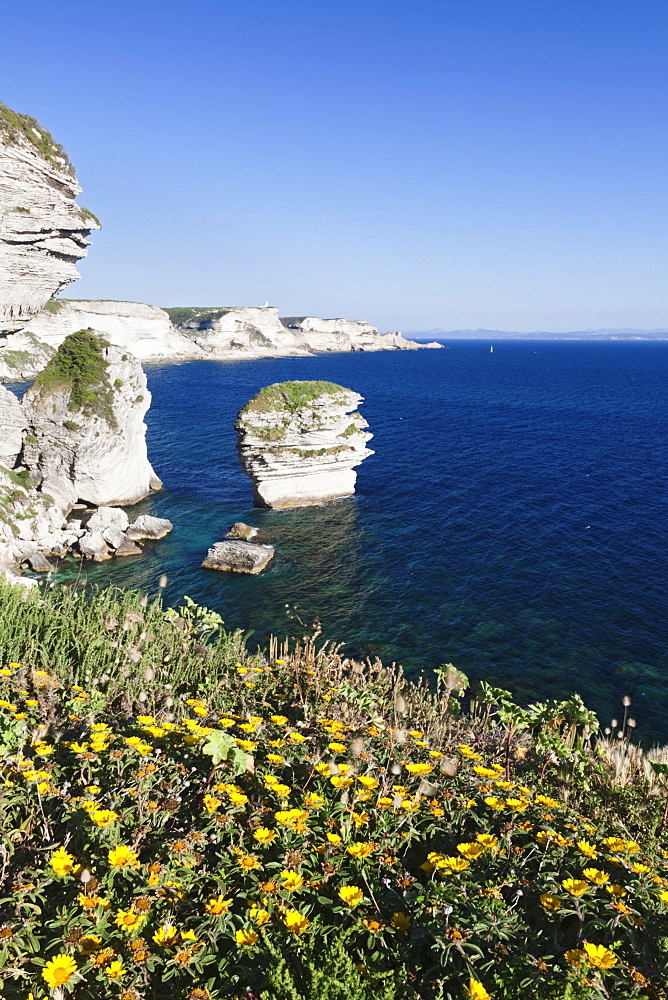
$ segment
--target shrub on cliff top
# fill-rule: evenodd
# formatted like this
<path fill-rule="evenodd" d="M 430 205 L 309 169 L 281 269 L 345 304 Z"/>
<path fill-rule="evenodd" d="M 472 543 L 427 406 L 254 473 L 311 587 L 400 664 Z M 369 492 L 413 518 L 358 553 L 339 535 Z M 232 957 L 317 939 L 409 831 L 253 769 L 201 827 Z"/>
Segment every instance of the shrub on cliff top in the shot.
<path fill-rule="evenodd" d="M 115 420 L 112 407 L 113 391 L 107 372 L 109 365 L 102 352 L 110 343 L 89 328 L 77 331 L 67 336 L 47 365 L 35 378 L 34 385 L 43 396 L 54 390 L 70 390 L 68 409 L 98 415 L 114 426 Z"/>
<path fill-rule="evenodd" d="M 338 384 L 320 380 L 313 381 L 289 381 L 273 384 L 262 389 L 243 407 L 239 414 L 239 420 L 243 421 L 244 416 L 251 413 L 282 411 L 295 412 L 321 396 L 327 394 L 347 393 L 349 390 Z"/>
<path fill-rule="evenodd" d="M 16 112 L 0 103 L 0 134 L 8 143 L 15 142 L 20 136 L 29 141 L 40 153 L 45 160 L 50 161 L 57 159 L 64 161 L 58 164 L 59 168 L 73 176 L 74 169 L 61 145 L 55 142 L 51 134 L 35 119 L 27 115 Z"/>

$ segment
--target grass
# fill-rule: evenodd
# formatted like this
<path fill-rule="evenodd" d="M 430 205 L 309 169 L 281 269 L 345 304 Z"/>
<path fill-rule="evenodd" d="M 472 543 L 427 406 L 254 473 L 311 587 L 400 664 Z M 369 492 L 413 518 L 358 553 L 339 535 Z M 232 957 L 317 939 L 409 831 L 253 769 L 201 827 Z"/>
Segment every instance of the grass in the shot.
<path fill-rule="evenodd" d="M 21 139 L 27 140 L 49 164 L 58 159 L 63 159 L 63 163 L 57 163 L 57 167 L 73 177 L 74 169 L 61 145 L 55 142 L 51 134 L 34 118 L 14 111 L 0 103 L 0 135 L 10 144 Z"/>
<path fill-rule="evenodd" d="M 232 310 L 228 308 L 186 307 L 163 307 L 168 314 L 173 325 L 177 326 L 196 321 L 198 328 L 203 329 L 209 324 L 220 318 Z"/>
<path fill-rule="evenodd" d="M 286 412 L 293 413 L 323 396 L 349 392 L 345 387 L 326 381 L 314 380 L 316 381 L 289 381 L 273 384 L 264 388 L 258 393 L 243 407 L 238 416 L 238 420 L 243 423 L 245 417 L 254 413 Z"/>
<path fill-rule="evenodd" d="M 103 355 L 104 348 L 109 346 L 107 341 L 89 328 L 68 335 L 44 369 L 37 375 L 33 384 L 44 397 L 55 391 L 69 391 L 68 407 L 71 411 L 97 415 L 106 420 L 112 427 L 116 424 L 112 406 L 113 390 L 107 375 L 108 364 Z"/>
<path fill-rule="evenodd" d="M 43 306 L 43 310 L 52 314 L 57 314 L 63 306 L 63 302 L 58 300 L 51 299 Z"/>

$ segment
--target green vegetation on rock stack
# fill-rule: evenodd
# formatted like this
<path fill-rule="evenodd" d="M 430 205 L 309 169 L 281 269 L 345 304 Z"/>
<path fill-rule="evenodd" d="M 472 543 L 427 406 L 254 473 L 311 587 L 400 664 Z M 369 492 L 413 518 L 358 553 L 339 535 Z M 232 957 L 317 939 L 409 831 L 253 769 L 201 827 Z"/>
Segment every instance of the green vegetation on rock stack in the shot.
<path fill-rule="evenodd" d="M 45 160 L 52 161 L 58 159 L 64 161 L 57 165 L 69 174 L 74 175 L 74 169 L 61 145 L 56 142 L 48 131 L 34 118 L 14 111 L 0 103 L 0 135 L 10 143 L 15 142 L 21 137 L 29 141 L 39 152 Z"/>
<path fill-rule="evenodd" d="M 325 394 L 335 394 L 349 392 L 343 386 L 325 381 L 287 381 L 265 387 L 251 399 L 239 413 L 239 419 L 243 419 L 244 415 L 256 412 L 279 412 L 284 411 L 295 412 Z"/>
<path fill-rule="evenodd" d="M 56 390 L 70 392 L 68 408 L 72 411 L 98 415 L 114 426 L 115 420 L 112 407 L 113 389 L 108 378 L 108 364 L 102 352 L 109 344 L 104 338 L 94 333 L 93 329 L 83 329 L 67 336 L 45 368 L 35 377 L 34 386 L 44 395 Z"/>

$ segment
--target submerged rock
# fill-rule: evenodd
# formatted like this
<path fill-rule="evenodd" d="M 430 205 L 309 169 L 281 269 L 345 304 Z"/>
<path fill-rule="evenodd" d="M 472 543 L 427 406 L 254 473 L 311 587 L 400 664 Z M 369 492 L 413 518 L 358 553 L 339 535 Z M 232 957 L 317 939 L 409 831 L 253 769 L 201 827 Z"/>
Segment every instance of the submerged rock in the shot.
<path fill-rule="evenodd" d="M 231 538 L 215 544 L 209 549 L 206 557 L 202 564 L 203 567 L 222 571 L 250 574 L 259 574 L 274 557 L 275 551 L 272 546 L 253 543 Z"/>
<path fill-rule="evenodd" d="M 266 531 L 248 525 L 242 522 L 236 522 L 228 531 L 224 537 L 228 539 L 239 539 L 252 542 L 263 543 L 268 540 L 268 535 Z"/>
<path fill-rule="evenodd" d="M 240 463 L 245 473 L 252 478 L 256 502 L 258 506 L 282 508 L 315 504 L 354 494 L 356 479 L 355 467 L 373 452 L 365 446 L 373 435 L 366 431 L 367 421 L 355 410 L 364 399 L 358 393 L 333 383 L 294 381 L 274 384 L 260 391 L 240 412 L 236 423 Z"/>
<path fill-rule="evenodd" d="M 110 344 L 90 330 L 81 330 L 67 338 L 27 392 L 22 402 L 28 432 L 25 437 L 22 458 L 42 492 L 52 497 L 57 504 L 67 510 L 80 501 L 96 505 L 133 504 L 161 485 L 148 461 L 144 417 L 150 403 L 145 374 L 133 356 Z"/>

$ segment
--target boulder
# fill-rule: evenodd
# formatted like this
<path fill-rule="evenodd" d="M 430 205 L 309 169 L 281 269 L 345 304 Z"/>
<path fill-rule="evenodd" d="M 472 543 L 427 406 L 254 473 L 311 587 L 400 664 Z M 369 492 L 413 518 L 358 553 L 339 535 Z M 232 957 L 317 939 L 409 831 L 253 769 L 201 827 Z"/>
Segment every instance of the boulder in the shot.
<path fill-rule="evenodd" d="M 159 518 L 148 515 L 140 515 L 129 527 L 126 532 L 127 537 L 131 540 L 146 539 L 160 539 L 166 536 L 173 528 L 172 522 L 167 519 Z"/>
<path fill-rule="evenodd" d="M 123 539 L 116 549 L 115 554 L 118 557 L 136 555 L 143 553 L 141 547 L 133 542 L 125 535 Z"/>
<path fill-rule="evenodd" d="M 38 552 L 34 552 L 29 554 L 25 557 L 25 561 L 29 564 L 32 570 L 36 572 L 55 572 L 55 566 L 48 561 L 45 556 Z"/>
<path fill-rule="evenodd" d="M 260 543 L 265 543 L 268 539 L 268 535 L 266 531 L 248 525 L 242 522 L 235 522 L 225 535 L 225 539 L 237 539 Z"/>
<path fill-rule="evenodd" d="M 122 508 L 102 506 L 97 509 L 91 516 L 88 521 L 87 528 L 92 531 L 100 531 L 104 533 L 105 529 L 112 526 L 123 532 L 129 527 L 129 519 L 127 514 Z"/>
<path fill-rule="evenodd" d="M 209 550 L 206 557 L 202 564 L 203 567 L 222 571 L 250 574 L 259 574 L 274 557 L 275 551 L 272 546 L 247 542 L 239 539 L 228 539 L 213 545 Z"/>
<path fill-rule="evenodd" d="M 239 459 L 243 470 L 253 481 L 256 504 L 263 507 L 282 508 L 316 504 L 354 494 L 356 479 L 355 467 L 373 452 L 365 446 L 372 435 L 366 431 L 367 421 L 356 411 L 363 398 L 354 391 L 333 383 L 292 381 L 274 384 L 263 389 L 240 411 L 237 421 Z"/>
<path fill-rule="evenodd" d="M 97 562 L 105 561 L 112 558 L 112 552 L 101 533 L 97 531 L 87 532 L 78 540 L 78 545 L 79 551 L 84 558 Z"/>

